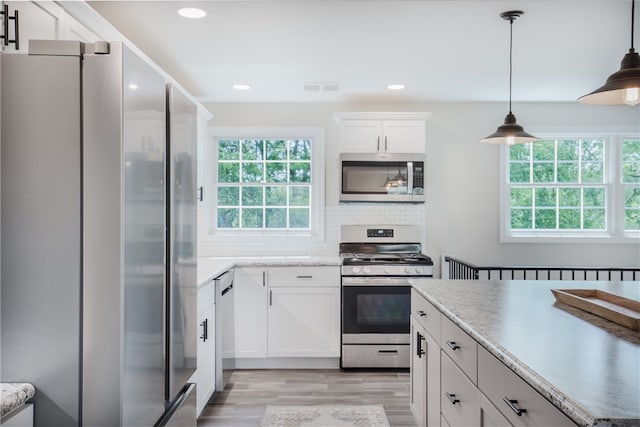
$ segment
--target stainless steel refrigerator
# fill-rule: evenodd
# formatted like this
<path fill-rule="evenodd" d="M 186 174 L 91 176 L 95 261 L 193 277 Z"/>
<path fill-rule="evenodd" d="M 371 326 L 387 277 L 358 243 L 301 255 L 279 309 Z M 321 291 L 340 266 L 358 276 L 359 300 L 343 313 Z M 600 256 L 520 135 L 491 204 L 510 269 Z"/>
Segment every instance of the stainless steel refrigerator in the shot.
<path fill-rule="evenodd" d="M 143 60 L 119 42 L 86 44 L 72 41 L 30 41 L 30 54 L 0 54 L 1 100 L 1 320 L 0 381 L 32 382 L 36 387 L 34 420 L 36 426 L 64 425 L 109 426 L 195 425 L 195 385 L 188 382 L 196 367 L 196 106 Z"/>

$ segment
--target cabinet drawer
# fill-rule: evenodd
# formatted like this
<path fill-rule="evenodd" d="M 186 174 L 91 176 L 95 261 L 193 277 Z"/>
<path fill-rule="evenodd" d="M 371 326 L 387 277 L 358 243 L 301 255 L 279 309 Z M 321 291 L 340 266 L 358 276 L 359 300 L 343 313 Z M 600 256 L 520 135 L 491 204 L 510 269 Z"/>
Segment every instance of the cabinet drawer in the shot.
<path fill-rule="evenodd" d="M 572 421 L 521 378 L 481 346 L 478 347 L 478 387 L 504 416 L 515 426 L 571 426 L 575 425 Z M 519 416 L 516 412 L 518 408 L 523 410 Z M 512 401 L 510 405 L 507 400 Z"/>
<path fill-rule="evenodd" d="M 454 361 L 471 380 L 475 385 L 477 382 L 477 343 L 465 332 L 446 317 L 442 315 L 442 327 L 441 346 L 444 352 L 448 354 L 452 361 Z"/>
<path fill-rule="evenodd" d="M 441 406 L 441 412 L 452 427 L 461 426 L 469 426 L 476 425 L 479 411 L 478 393 L 477 389 L 465 375 L 445 353 L 441 351 L 441 392 L 440 396 Z"/>
<path fill-rule="evenodd" d="M 439 311 L 422 296 L 413 289 L 411 290 L 411 313 L 432 337 L 440 344 L 441 328 L 441 315 Z"/>
<path fill-rule="evenodd" d="M 268 270 L 268 280 L 270 286 L 302 286 L 306 285 L 321 286 L 331 286 L 340 287 L 340 268 L 337 266 L 305 266 L 303 267 L 270 267 Z"/>
<path fill-rule="evenodd" d="M 212 279 L 197 289 L 197 314 L 199 315 L 203 313 L 206 309 L 214 303 L 215 281 Z"/>

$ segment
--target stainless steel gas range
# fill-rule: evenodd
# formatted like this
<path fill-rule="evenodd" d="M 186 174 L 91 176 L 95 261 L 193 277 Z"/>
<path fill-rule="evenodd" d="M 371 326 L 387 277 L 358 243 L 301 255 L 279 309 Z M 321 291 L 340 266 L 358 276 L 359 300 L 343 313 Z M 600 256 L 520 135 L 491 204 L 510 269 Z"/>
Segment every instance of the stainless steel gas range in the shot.
<path fill-rule="evenodd" d="M 346 225 L 341 227 L 340 242 L 342 293 L 342 333 L 341 368 L 408 368 L 410 363 L 410 328 L 409 324 L 410 308 L 410 292 L 409 277 L 433 277 L 433 261 L 421 252 L 420 236 L 418 227 L 405 225 Z"/>

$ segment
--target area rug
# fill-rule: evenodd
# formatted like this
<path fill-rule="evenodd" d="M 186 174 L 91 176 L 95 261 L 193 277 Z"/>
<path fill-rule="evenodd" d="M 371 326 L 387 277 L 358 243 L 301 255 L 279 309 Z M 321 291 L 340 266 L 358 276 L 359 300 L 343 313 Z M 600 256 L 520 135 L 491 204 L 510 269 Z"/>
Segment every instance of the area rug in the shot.
<path fill-rule="evenodd" d="M 382 405 L 331 406 L 320 405 L 316 406 L 275 406 L 269 405 L 261 422 L 260 427 L 379 427 L 389 427 L 389 423 Z"/>

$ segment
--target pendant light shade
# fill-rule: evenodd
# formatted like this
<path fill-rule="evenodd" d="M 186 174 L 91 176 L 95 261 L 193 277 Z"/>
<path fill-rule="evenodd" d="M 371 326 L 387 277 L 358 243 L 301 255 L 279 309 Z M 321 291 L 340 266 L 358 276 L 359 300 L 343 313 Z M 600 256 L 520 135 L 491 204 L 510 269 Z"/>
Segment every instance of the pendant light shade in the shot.
<path fill-rule="evenodd" d="M 578 99 L 579 103 L 602 105 L 636 105 L 640 104 L 640 55 L 634 49 L 634 28 L 635 0 L 632 0 L 631 23 L 631 47 L 628 53 L 622 58 L 620 70 L 610 75 L 603 86 L 586 95 L 583 96 Z"/>
<path fill-rule="evenodd" d="M 517 123 L 515 115 L 512 112 L 512 70 L 513 36 L 513 21 L 518 17 L 522 15 L 523 11 L 505 11 L 500 16 L 504 19 L 510 21 L 510 40 L 509 63 L 509 112 L 506 116 L 503 124 L 499 126 L 495 132 L 480 141 L 486 143 L 512 145 L 533 142 L 539 139 L 526 132 L 522 126 Z"/>
<path fill-rule="evenodd" d="M 505 118 L 504 124 L 500 125 L 494 133 L 483 139 L 480 141 L 487 143 L 512 145 L 517 144 L 533 142 L 539 140 L 536 137 L 526 132 L 522 126 L 517 123 L 516 118 L 510 111 Z"/>

